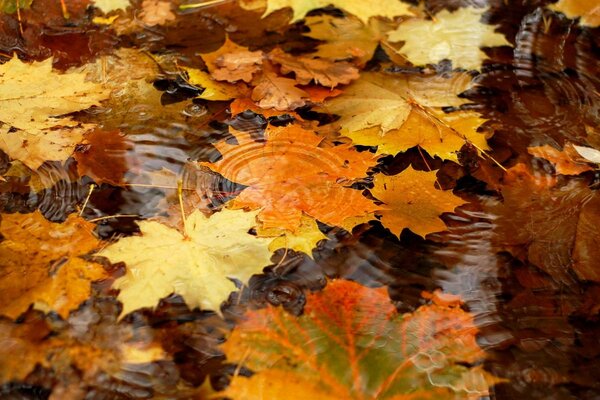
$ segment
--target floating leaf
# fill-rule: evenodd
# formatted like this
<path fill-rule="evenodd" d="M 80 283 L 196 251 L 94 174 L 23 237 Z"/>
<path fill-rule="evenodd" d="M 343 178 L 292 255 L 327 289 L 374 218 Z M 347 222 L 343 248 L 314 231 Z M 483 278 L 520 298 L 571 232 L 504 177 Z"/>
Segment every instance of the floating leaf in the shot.
<path fill-rule="evenodd" d="M 252 79 L 254 74 L 260 71 L 263 60 L 263 51 L 258 51 L 250 52 L 248 48 L 237 45 L 227 37 L 225 43 L 215 52 L 203 54 L 201 56 L 214 79 L 221 81 L 235 82 L 241 80 L 249 83 Z"/>

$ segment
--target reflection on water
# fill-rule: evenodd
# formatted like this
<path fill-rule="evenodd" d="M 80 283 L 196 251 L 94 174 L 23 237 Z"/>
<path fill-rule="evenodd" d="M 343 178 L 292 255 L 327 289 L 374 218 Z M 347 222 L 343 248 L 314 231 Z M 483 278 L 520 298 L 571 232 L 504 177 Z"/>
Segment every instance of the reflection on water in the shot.
<path fill-rule="evenodd" d="M 338 117 L 327 114 L 327 98 L 341 93 L 312 91 L 315 85 L 293 86 L 307 94 L 295 110 L 261 109 L 249 99 L 255 95 L 240 89 L 238 97 L 247 102 L 209 101 L 202 97 L 212 88 L 189 84 L 180 67 L 210 70 L 210 63 L 198 56 L 218 50 L 227 37 L 253 51 L 279 49 L 295 55 L 325 50 L 336 40 L 319 40 L 318 26 L 290 21 L 291 13 L 280 9 L 261 19 L 263 11 L 245 8 L 230 0 L 210 6 L 178 8 L 180 0 L 162 6 L 167 19 L 154 25 L 141 22 L 153 1 L 133 1 L 128 9 L 114 12 L 112 21 L 87 2 L 64 1 L 70 15 L 66 18 L 60 2 L 35 0 L 18 12 L 0 11 L 0 59 L 7 62 L 14 51 L 27 62 L 53 57 L 56 70 L 83 73 L 112 92 L 99 106 L 71 114 L 79 122 L 97 125 L 63 162 L 49 159 L 36 169 L 0 150 L 0 217 L 21 222 L 0 222 L 0 291 L 29 278 L 27 289 L 12 291 L 33 300 L 14 317 L 5 311 L 14 299 L 0 296 L 0 399 L 78 399 L 217 398 L 223 394 L 240 396 L 238 383 L 263 379 L 265 368 L 286 364 L 271 379 L 295 387 L 312 385 L 317 379 L 315 359 L 334 370 L 321 381 L 354 399 L 389 398 L 381 387 L 422 398 L 600 399 L 600 300 L 598 161 L 562 153 L 559 160 L 541 156 L 530 148 L 548 145 L 558 150 L 581 146 L 600 149 L 600 29 L 549 9 L 552 0 L 413 0 L 418 19 L 467 7 L 487 8 L 482 17 L 512 44 L 483 48 L 487 60 L 464 76 L 474 82 L 465 92 L 436 94 L 454 99 L 452 104 L 431 102 L 443 113 L 471 110 L 486 120 L 478 131 L 491 133 L 486 151 L 468 141 L 453 162 L 414 146 L 402 153 L 376 157 L 377 145 L 356 146 L 339 132 Z M 94 256 L 118 239 L 140 234 L 139 223 L 150 220 L 165 227 L 161 236 L 195 243 L 194 234 L 209 238 L 214 227 L 190 227 L 185 217 L 197 210 L 206 217 L 225 210 L 225 205 L 272 213 L 261 221 L 278 231 L 270 236 L 251 226 L 243 235 L 278 237 L 285 245 L 269 249 L 271 265 L 260 265 L 247 283 L 231 279 L 231 293 L 219 310 L 191 309 L 177 289 L 192 277 L 179 276 L 170 295 L 151 308 L 123 315 L 114 282 L 128 272 L 127 262 Z M 410 166 L 419 171 L 436 171 L 438 189 L 451 191 L 466 203 L 456 209 L 438 211 L 448 230 L 420 236 L 405 228 L 397 237 L 377 212 L 386 208 L 371 192 L 376 174 L 396 176 Z M 363 30 L 335 50 L 361 70 L 416 82 L 452 77 L 452 59 L 417 69 L 401 51 L 403 44 L 386 41 L 386 24 L 364 26 L 352 19 Z M 246 344 L 252 323 L 265 317 L 264 331 L 279 339 L 287 334 L 291 348 L 257 349 L 264 357 L 230 348 L 226 338 Z M 59 225 L 81 216 L 85 232 L 100 243 L 82 252 L 59 250 L 76 240 L 65 226 L 41 234 L 36 217 Z M 84 272 L 64 271 L 75 260 L 87 269 L 101 268 L 103 277 L 68 293 Z M 201 250 L 188 256 L 189 265 L 233 259 L 231 253 L 212 257 Z M 415 366 L 405 376 L 394 371 L 383 384 L 372 372 L 405 364 Z M 350 16 L 330 5 L 310 14 L 313 24 L 322 15 L 341 20 Z M 353 102 L 343 120 L 380 107 L 381 103 Z M 364 304 L 351 309 L 348 332 L 338 326 L 355 293 L 360 291 Z M 303 213 L 317 219 L 311 236 L 294 225 Z M 264 56 L 265 77 L 282 80 L 280 68 Z M 321 359 L 329 352 L 348 357 L 352 380 L 336 359 Z M 143 285 L 141 297 L 168 278 L 166 272 Z M 353 291 L 332 293 L 344 279 L 363 285 Z M 170 247 L 158 263 L 171 269 L 169 254 L 184 250 Z M 461 336 L 472 346 L 472 353 L 455 351 Z M 402 331 L 381 327 L 395 318 L 403 319 Z M 358 213 L 353 195 L 373 206 Z M 378 351 L 375 361 L 348 353 Z M 323 298 L 338 308 L 328 317 L 323 304 Z M 299 139 L 290 132 L 300 126 L 309 133 Z M 427 118 L 433 108 L 411 104 Z M 2 123 L 0 135 L 17 134 Z M 381 386 L 379 391 L 366 386 L 371 380 Z M 67 304 L 73 298 L 87 298 L 83 303 Z M 398 106 L 385 118 L 398 118 Z M 224 230 L 240 227 L 230 220 Z M 60 308 L 47 303 L 57 296 Z M 165 246 L 159 234 L 154 247 Z M 266 394 L 255 399 L 284 398 Z M 565 173 L 573 165 L 584 169 Z M 263 335 L 255 341 L 265 347 Z"/>

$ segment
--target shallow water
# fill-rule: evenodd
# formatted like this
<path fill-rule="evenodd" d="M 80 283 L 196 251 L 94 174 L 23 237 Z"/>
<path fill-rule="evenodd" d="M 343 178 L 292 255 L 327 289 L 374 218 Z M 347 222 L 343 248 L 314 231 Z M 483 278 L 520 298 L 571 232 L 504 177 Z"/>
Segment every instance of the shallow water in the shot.
<path fill-rule="evenodd" d="M 344 125 L 356 104 L 342 116 L 327 111 L 353 87 L 341 83 L 322 100 L 315 95 L 301 106 L 277 110 L 252 103 L 246 83 L 239 83 L 235 97 L 247 103 L 204 100 L 205 89 L 184 68 L 207 69 L 201 55 L 217 51 L 227 38 L 255 52 L 279 48 L 297 57 L 313 53 L 323 41 L 307 37 L 311 18 L 353 18 L 334 6 L 317 9 L 292 24 L 289 8 L 263 16 L 264 9 L 247 10 L 232 0 L 191 7 L 177 1 L 163 3 L 170 16 L 156 24 L 149 19 L 151 1 L 132 1 L 129 8 L 104 13 L 86 1 L 34 0 L 17 12 L 0 0 L 0 60 L 8 65 L 14 53 L 27 64 L 52 58 L 54 73 L 81 74 L 107 93 L 95 105 L 64 112 L 78 124 L 90 124 L 84 135 L 59 157 L 24 140 L 25 156 L 7 145 L 10 136 L 25 131 L 0 111 L 0 285 L 0 399 L 238 398 L 242 399 L 317 398 L 390 399 L 389 390 L 404 398 L 600 399 L 600 267 L 598 263 L 600 237 L 599 160 L 573 153 L 573 145 L 600 150 L 600 29 L 593 26 L 599 8 L 587 7 L 592 23 L 552 10 L 551 0 L 413 0 L 415 19 L 439 21 L 444 12 L 485 8 L 481 21 L 506 38 L 508 45 L 481 45 L 485 54 L 480 68 L 452 68 L 461 60 L 447 59 L 428 65 L 412 64 L 400 45 L 381 39 L 368 62 L 346 56 L 365 78 L 369 72 L 385 77 L 393 93 L 398 79 L 412 79 L 420 97 L 453 98 L 449 103 L 427 105 L 407 134 L 415 135 L 437 116 L 472 111 L 481 119 L 477 135 L 486 135 L 488 148 L 483 151 L 469 140 L 452 155 L 430 154 L 425 144 L 381 155 L 382 142 L 360 141 Z M 400 176 L 411 169 L 434 174 L 429 193 L 422 177 L 387 202 L 376 195 L 378 176 Z M 245 353 L 237 332 L 255 333 L 244 322 L 271 318 L 258 332 L 285 331 L 296 352 L 288 354 L 258 334 L 244 346 L 257 348 L 258 356 Z M 401 325 L 407 338 L 396 344 L 396 324 L 381 335 L 379 322 L 417 319 L 437 306 L 440 320 L 418 329 Z M 415 367 L 392 389 L 372 389 L 387 366 L 403 365 L 396 357 Z M 354 357 L 321 343 L 326 336 L 342 342 L 346 333 L 361 352 L 379 351 L 376 362 Z M 443 192 L 455 195 L 462 205 L 439 210 L 432 218 L 412 204 L 434 204 L 431 193 Z M 311 247 L 294 247 L 288 228 L 301 220 L 315 225 Z M 419 221 L 397 227 L 385 215 L 397 211 L 392 201 L 405 202 Z M 236 383 L 268 375 L 271 389 L 237 392 Z M 258 214 L 247 227 L 238 216 L 198 228 L 235 208 Z M 436 82 L 459 75 L 471 82 L 461 90 L 458 80 L 440 93 Z M 458 367 L 471 371 L 485 385 L 454 377 Z M 545 145 L 562 152 L 559 160 L 531 149 Z M 314 377 L 313 358 L 336 378 Z M 265 56 L 263 70 L 291 78 Z M 198 272 L 203 264 L 231 269 L 226 274 Z M 460 357 L 455 346 L 468 348 L 473 337 L 476 355 Z M 0 103 L 7 101 L 7 82 L 0 69 Z M 428 341 L 450 340 L 433 355 Z M 283 234 L 283 246 L 267 248 L 266 243 Z M 335 286 L 347 280 L 360 284 L 351 290 Z M 149 243 L 151 223 L 163 226 Z M 367 329 L 355 322 L 361 318 L 376 320 Z M 407 16 L 384 22 L 401 28 Z M 35 83 L 42 77 L 30 71 L 25 78 Z M 308 90 L 317 86 L 314 81 L 297 87 Z M 33 166 L 35 156 L 47 161 Z M 212 294 L 227 286 L 226 295 Z M 300 126 L 311 135 L 293 131 Z M 19 107 L 33 107 L 27 99 Z"/>

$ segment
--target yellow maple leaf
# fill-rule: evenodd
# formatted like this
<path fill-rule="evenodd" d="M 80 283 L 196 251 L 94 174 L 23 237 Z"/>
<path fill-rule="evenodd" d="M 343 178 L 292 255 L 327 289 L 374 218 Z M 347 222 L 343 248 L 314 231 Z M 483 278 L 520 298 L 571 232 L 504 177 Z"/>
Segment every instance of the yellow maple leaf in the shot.
<path fill-rule="evenodd" d="M 198 69 L 182 67 L 187 73 L 189 82 L 194 85 L 203 88 L 204 90 L 198 97 L 206 100 L 215 101 L 223 101 L 230 100 L 243 95 L 245 87 L 244 86 L 221 82 L 216 81 L 211 75 Z"/>
<path fill-rule="evenodd" d="M 86 74 L 81 72 L 59 73 L 52 70 L 52 59 L 26 64 L 15 57 L 0 67 L 0 120 L 4 125 L 0 130 L 0 148 L 13 158 L 23 162 L 34 170 L 46 160 L 64 160 L 71 154 L 74 147 L 81 139 L 84 132 L 90 129 L 91 125 L 79 124 L 71 119 L 59 116 L 86 109 L 97 104 L 108 97 L 109 93 L 102 85 L 86 81 Z"/>
<path fill-rule="evenodd" d="M 464 7 L 452 12 L 443 10 L 436 14 L 432 20 L 418 19 L 410 19 L 400 24 L 396 30 L 389 33 L 389 39 L 393 42 L 405 42 L 399 52 L 415 65 L 436 64 L 445 59 L 451 60 L 454 68 L 461 68 L 469 70 L 480 70 L 483 61 L 488 58 L 480 48 L 487 47 L 511 45 L 503 35 L 495 32 L 495 26 L 481 23 L 481 16 L 488 10 L 484 8 Z"/>
<path fill-rule="evenodd" d="M 413 232 L 423 237 L 430 233 L 442 231 L 447 228 L 439 216 L 445 212 L 453 212 L 455 208 L 465 203 L 462 199 L 456 196 L 450 191 L 435 189 L 436 179 L 436 171 L 426 172 L 418 171 L 409 166 L 406 170 L 397 175 L 391 176 L 380 174 L 376 175 L 374 181 L 374 188 L 370 191 L 375 197 L 385 203 L 386 209 L 379 212 L 382 224 L 399 237 L 404 228 L 408 228 Z"/>
<path fill-rule="evenodd" d="M 385 1 L 373 0 L 246 0 L 241 2 L 242 7 L 250 10 L 254 10 L 266 7 L 263 17 L 268 15 L 277 10 L 290 7 L 293 11 L 292 23 L 304 18 L 309 11 L 331 5 L 346 11 L 361 19 L 363 22 L 367 23 L 370 17 L 378 16 L 391 18 L 402 15 L 413 15 L 408 4 L 404 3 L 399 0 L 389 0 Z"/>
<path fill-rule="evenodd" d="M 596 0 L 560 0 L 558 3 L 550 5 L 549 8 L 554 11 L 561 12 L 571 19 L 580 18 L 580 25 L 595 27 L 600 25 L 600 3 Z"/>
<path fill-rule="evenodd" d="M 326 102 L 322 109 L 327 112 L 340 115 L 341 119 L 337 122 L 341 128 L 341 133 L 349 137 L 357 144 L 378 147 L 377 154 L 395 154 L 416 146 L 420 146 L 433 156 L 437 155 L 444 159 L 457 160 L 456 152 L 467 142 L 471 143 L 480 150 L 488 150 L 486 136 L 477 130 L 484 121 L 477 113 L 470 111 L 444 112 L 443 107 L 457 107 L 467 102 L 457 95 L 471 87 L 470 75 L 457 73 L 449 77 L 417 75 L 413 74 L 389 75 L 378 73 L 364 73 L 359 80 L 346 88 L 343 94 Z"/>
<path fill-rule="evenodd" d="M 266 228 L 259 224 L 257 231 L 258 236 L 263 237 L 276 237 L 268 247 L 273 252 L 281 248 L 290 249 L 304 253 L 312 258 L 312 251 L 321 240 L 327 239 L 327 236 L 320 231 L 316 222 L 313 218 L 303 215 L 299 226 L 295 232 L 279 228 Z"/>
<path fill-rule="evenodd" d="M 220 306 L 237 287 L 229 278 L 234 278 L 246 283 L 251 275 L 261 273 L 263 268 L 270 264 L 271 251 L 267 248 L 272 239 L 259 238 L 251 235 L 247 232 L 256 226 L 256 212 L 224 209 L 208 218 L 197 210 L 186 219 L 183 233 L 157 222 L 151 221 L 144 221 L 139 224 L 141 236 L 122 238 L 99 253 L 114 263 L 125 262 L 127 267 L 127 273 L 115 282 L 114 287 L 120 290 L 118 298 L 123 304 L 123 315 L 143 307 L 155 307 L 161 299 L 172 293 L 181 294 L 190 308 L 198 307 L 219 312 Z"/>
<path fill-rule="evenodd" d="M 92 281 L 108 277 L 101 265 L 84 260 L 82 257 L 98 247 L 101 242 L 91 233 L 96 226 L 71 213 L 64 223 L 52 223 L 45 219 L 40 212 L 29 214 L 3 214 L 0 229 L 3 239 L 0 243 L 0 314 L 16 318 L 32 304 L 37 308 L 46 311 L 55 311 L 64 318 L 90 295 L 90 285 Z"/>

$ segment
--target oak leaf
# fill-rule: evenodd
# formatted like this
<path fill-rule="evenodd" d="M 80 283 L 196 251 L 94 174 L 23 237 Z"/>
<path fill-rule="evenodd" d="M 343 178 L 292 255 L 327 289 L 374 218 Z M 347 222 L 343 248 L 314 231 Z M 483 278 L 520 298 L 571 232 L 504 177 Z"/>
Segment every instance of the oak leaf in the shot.
<path fill-rule="evenodd" d="M 92 233 L 95 226 L 72 213 L 63 224 L 53 223 L 45 219 L 38 210 L 31 214 L 4 214 L 0 226 L 0 232 L 4 238 L 0 245 L 0 267 L 2 271 L 0 282 L 0 314 L 15 318 L 27 310 L 30 305 L 34 304 L 35 308 L 47 311 L 55 311 L 64 318 L 90 295 L 90 286 L 92 281 L 103 279 L 108 276 L 101 265 L 87 261 L 83 258 L 99 246 L 100 242 Z"/>
<path fill-rule="evenodd" d="M 329 60 L 302 56 L 293 56 L 284 52 L 281 49 L 277 48 L 269 53 L 269 59 L 275 63 L 280 65 L 282 74 L 294 73 L 296 81 L 301 84 L 306 85 L 313 81 L 317 84 L 332 88 L 340 84 L 347 84 L 354 80 L 359 78 L 359 74 L 358 69 L 349 63 L 345 62 L 334 62 Z"/>
<path fill-rule="evenodd" d="M 600 4 L 595 0 L 560 0 L 558 3 L 550 5 L 549 8 L 554 11 L 561 12 L 571 19 L 579 18 L 580 25 L 595 27 L 600 25 Z"/>
<path fill-rule="evenodd" d="M 574 283 L 573 270 L 580 279 L 600 282 L 600 275 L 596 263 L 596 257 L 600 256 L 597 244 L 600 239 L 597 228 L 600 223 L 600 196 L 581 179 L 573 179 L 561 186 L 557 185 L 557 178 L 549 176 L 534 174 L 521 163 L 508 171 L 501 190 L 503 202 L 491 199 L 485 202 L 486 210 L 495 216 L 493 243 L 501 249 L 510 251 L 521 259 L 524 249 L 525 256 L 530 262 L 550 275 L 555 281 L 567 284 Z"/>
<path fill-rule="evenodd" d="M 170 21 L 174 21 L 176 17 L 172 10 L 172 4 L 170 1 L 152 0 L 144 0 L 141 5 L 140 19 L 145 25 L 150 26 L 164 25 Z"/>
<path fill-rule="evenodd" d="M 126 262 L 127 274 L 115 281 L 114 287 L 120 290 L 118 298 L 123 304 L 122 316 L 142 307 L 154 308 L 160 300 L 173 292 L 182 296 L 190 308 L 198 307 L 219 312 L 221 304 L 237 286 L 228 278 L 234 278 L 242 282 L 247 282 L 251 275 L 261 273 L 263 268 L 270 263 L 271 252 L 268 248 L 271 239 L 259 238 L 251 235 L 247 232 L 256 226 L 256 212 L 224 209 L 208 218 L 197 210 L 186 219 L 183 233 L 154 221 L 142 221 L 139 225 L 142 236 L 122 238 L 97 254 L 106 257 L 113 263 Z"/>
<path fill-rule="evenodd" d="M 389 40 L 393 42 L 405 42 L 399 51 L 404 56 L 413 64 L 419 66 L 430 64 L 436 64 L 446 59 L 451 60 L 454 68 L 460 68 L 470 70 L 479 70 L 487 55 L 479 48 L 484 47 L 511 45 L 502 34 L 495 32 L 495 26 L 481 23 L 482 15 L 488 10 L 484 8 L 464 7 L 452 12 L 445 9 L 436 14 L 432 20 L 416 19 L 410 19 L 400 24 L 398 28 L 388 34 Z"/>
<path fill-rule="evenodd" d="M 566 144 L 562 151 L 550 145 L 537 146 L 528 148 L 528 152 L 534 156 L 545 159 L 554 164 L 557 173 L 565 175 L 577 175 L 584 172 L 593 170 L 594 168 L 589 165 L 587 160 L 583 159 L 580 154 L 574 146 L 570 144 Z"/>
<path fill-rule="evenodd" d="M 273 108 L 281 111 L 292 110 L 304 106 L 309 96 L 307 92 L 297 87 L 295 80 L 278 76 L 271 72 L 265 71 L 259 79 L 255 88 L 253 89 L 251 97 L 260 107 L 266 109 Z"/>
<path fill-rule="evenodd" d="M 477 329 L 471 315 L 456 307 L 434 304 L 422 306 L 412 313 L 399 314 L 391 303 L 385 288 L 371 289 L 349 281 L 332 281 L 322 293 L 309 294 L 303 316 L 294 317 L 280 308 L 270 308 L 248 312 L 223 346 L 228 359 L 252 370 L 254 374 L 249 377 L 235 376 L 223 395 L 235 399 L 249 400 L 285 398 L 296 399 L 410 399 L 432 398 L 439 399 L 474 398 L 488 395 L 489 387 L 497 381 L 479 367 L 466 366 L 484 361 L 485 355 L 476 342 Z"/>
<path fill-rule="evenodd" d="M 435 171 L 425 172 L 415 170 L 410 166 L 398 175 L 389 176 L 381 174 L 376 175 L 374 181 L 374 187 L 370 190 L 373 195 L 385 204 L 385 208 L 378 212 L 381 216 L 381 223 L 399 237 L 404 228 L 408 228 L 413 232 L 424 237 L 430 233 L 442 231 L 446 229 L 444 222 L 439 218 L 442 213 L 453 212 L 455 208 L 465 203 L 462 199 L 456 196 L 450 191 L 439 190 L 435 186 L 437 182 Z"/>
<path fill-rule="evenodd" d="M 346 11 L 354 15 L 360 19 L 366 24 L 370 17 L 378 16 L 391 18 L 402 15 L 412 15 L 409 5 L 398 0 L 390 0 L 385 2 L 381 2 L 376 0 L 245 0 L 240 3 L 243 8 L 253 10 L 266 7 L 263 17 L 268 15 L 277 10 L 288 7 L 293 11 L 292 23 L 304 18 L 309 11 L 331 5 Z"/>
<path fill-rule="evenodd" d="M 258 218 L 265 228 L 281 228 L 294 232 L 300 227 L 303 214 L 330 225 L 339 225 L 347 218 L 363 215 L 375 210 L 376 206 L 358 191 L 348 187 L 355 181 L 366 176 L 367 170 L 376 164 L 376 157 L 367 152 L 360 153 L 353 149 L 351 145 L 340 145 L 326 148 L 320 146 L 323 139 L 313 132 L 293 124 L 283 127 L 268 126 L 264 141 L 255 141 L 248 133 L 232 131 L 239 144 L 234 145 L 222 142 L 215 145 L 224 158 L 214 163 L 201 163 L 232 181 L 247 186 L 230 204 L 234 208 L 245 208 L 259 211 Z"/>
<path fill-rule="evenodd" d="M 100 85 L 85 81 L 86 74 L 77 72 L 61 74 L 52 70 L 52 59 L 26 64 L 15 57 L 0 66 L 0 120 L 4 125 L 0 130 L 0 148 L 13 158 L 21 160 L 34 170 L 46 160 L 64 160 L 69 156 L 84 132 L 90 129 L 90 124 L 80 124 L 69 118 L 59 116 L 86 109 L 97 104 L 108 97 L 109 92 Z"/>
<path fill-rule="evenodd" d="M 245 47 L 237 45 L 227 37 L 225 42 L 216 52 L 201 54 L 201 56 L 213 78 L 219 81 L 227 81 L 232 83 L 241 80 L 249 83 L 253 79 L 253 75 L 261 70 L 261 65 L 263 61 L 263 51 L 250 51 Z"/>
<path fill-rule="evenodd" d="M 471 86 L 471 78 L 465 74 L 454 74 L 449 77 L 416 75 L 412 74 L 395 76 L 376 73 L 364 73 L 359 80 L 347 87 L 342 95 L 326 102 L 320 109 L 342 116 L 337 123 L 341 128 L 341 133 L 349 137 L 357 144 L 377 147 L 378 154 L 396 154 L 418 145 L 433 156 L 457 161 L 457 152 L 467 142 L 475 145 L 480 151 L 488 149 L 486 136 L 477 131 L 484 121 L 477 113 L 470 111 L 458 111 L 447 113 L 443 111 L 443 107 L 458 107 L 467 101 L 457 96 Z"/>

